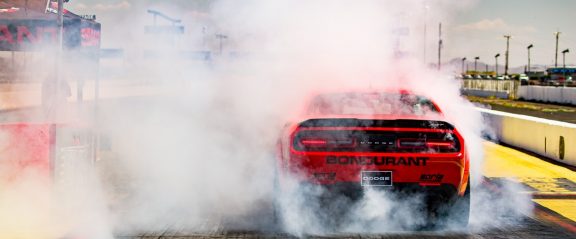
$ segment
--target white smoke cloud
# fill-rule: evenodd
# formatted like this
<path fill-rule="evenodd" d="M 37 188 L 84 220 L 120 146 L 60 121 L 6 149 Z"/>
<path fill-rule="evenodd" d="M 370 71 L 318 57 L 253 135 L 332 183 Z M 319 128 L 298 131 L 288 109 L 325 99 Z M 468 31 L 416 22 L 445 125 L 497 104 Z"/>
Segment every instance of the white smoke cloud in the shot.
<path fill-rule="evenodd" d="M 420 57 L 423 48 L 421 30 L 424 21 L 422 1 L 274 1 L 256 0 L 242 1 L 222 0 L 214 3 L 208 14 L 216 32 L 228 35 L 223 54 L 214 56 L 214 60 L 208 64 L 182 60 L 168 51 L 163 59 L 143 59 L 135 56 L 128 64 L 126 77 L 134 82 L 155 86 L 160 96 L 101 103 L 100 128 L 105 138 L 109 139 L 114 156 L 104 155 L 96 162 L 98 177 L 87 186 L 98 196 L 84 204 L 88 209 L 71 211 L 82 222 L 94 220 L 99 223 L 77 228 L 78 232 L 102 238 L 114 233 L 119 235 L 169 231 L 192 232 L 211 232 L 226 229 L 245 229 L 266 230 L 272 227 L 271 220 L 276 142 L 283 124 L 299 116 L 305 101 L 312 93 L 324 91 L 406 89 L 428 96 L 438 103 L 446 116 L 464 135 L 472 159 L 473 185 L 480 181 L 483 152 L 480 137 L 482 118 L 459 94 L 459 83 L 451 77 L 451 68 L 439 71 L 427 68 Z M 423 224 L 420 207 L 422 203 L 418 197 L 403 201 L 392 194 L 368 191 L 366 197 L 351 206 L 347 226 L 335 232 L 383 232 L 414 229 Z M 287 212 L 283 229 L 295 235 L 334 233 L 313 220 L 318 216 L 302 197 L 286 197 L 282 207 Z M 438 1 L 429 10 L 429 19 L 448 20 L 454 11 L 469 7 L 470 1 Z M 146 44 L 134 38 L 133 48 L 126 51 L 141 52 Z M 132 19 L 117 23 L 124 26 L 140 26 L 146 24 Z M 390 220 L 390 214 L 396 222 L 381 228 L 379 222 Z M 475 203 L 473 212 L 481 211 L 486 205 Z M 198 32 L 191 38 L 200 39 L 205 36 Z M 487 223 L 477 218 L 471 222 L 482 224 Z M 231 51 L 238 53 L 236 57 L 228 56 Z M 514 206 L 502 201 L 502 207 Z M 472 200 L 482 200 L 483 193 Z"/>

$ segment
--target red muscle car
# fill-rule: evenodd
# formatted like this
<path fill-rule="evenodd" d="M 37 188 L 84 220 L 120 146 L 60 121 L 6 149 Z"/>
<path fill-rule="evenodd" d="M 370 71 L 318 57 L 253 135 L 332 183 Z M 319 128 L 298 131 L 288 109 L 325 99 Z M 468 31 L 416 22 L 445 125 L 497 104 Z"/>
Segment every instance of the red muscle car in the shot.
<path fill-rule="evenodd" d="M 318 187 L 324 190 L 325 194 L 344 196 L 352 201 L 361 198 L 366 189 L 385 190 L 404 195 L 410 195 L 416 193 L 425 195 L 426 212 L 435 226 L 445 218 L 450 217 L 451 223 L 455 220 L 458 225 L 464 226 L 468 224 L 470 197 L 470 164 L 463 137 L 454 126 L 447 120 L 438 106 L 428 98 L 400 90 L 381 92 L 357 92 L 320 94 L 312 98 L 302 118 L 287 124 L 278 143 L 276 190 L 284 190 L 287 179 L 294 180 L 302 187 Z"/>

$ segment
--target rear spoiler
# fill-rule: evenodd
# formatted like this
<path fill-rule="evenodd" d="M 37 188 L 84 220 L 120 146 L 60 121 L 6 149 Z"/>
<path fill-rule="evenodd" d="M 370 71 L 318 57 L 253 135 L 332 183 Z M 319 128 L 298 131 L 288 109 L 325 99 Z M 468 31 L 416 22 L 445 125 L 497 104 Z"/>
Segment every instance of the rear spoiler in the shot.
<path fill-rule="evenodd" d="M 384 120 L 361 119 L 353 118 L 325 118 L 321 119 L 310 119 L 300 123 L 299 127 L 303 128 L 314 127 L 371 127 L 394 128 L 423 128 L 440 129 L 453 130 L 454 126 L 448 123 L 443 121 L 431 120 L 416 120 L 406 119 Z"/>

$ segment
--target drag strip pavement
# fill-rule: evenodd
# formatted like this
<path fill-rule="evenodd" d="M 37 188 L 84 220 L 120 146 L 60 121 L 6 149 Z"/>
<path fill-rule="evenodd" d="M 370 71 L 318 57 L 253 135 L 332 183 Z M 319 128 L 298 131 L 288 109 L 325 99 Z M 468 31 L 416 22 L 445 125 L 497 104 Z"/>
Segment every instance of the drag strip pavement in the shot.
<path fill-rule="evenodd" d="M 529 195 L 533 204 L 533 211 L 525 212 L 518 218 L 509 221 L 500 219 L 500 222 L 487 227 L 470 222 L 469 230 L 460 232 L 448 231 L 391 232 L 380 234 L 361 234 L 315 235 L 307 235 L 308 238 L 445 238 L 576 238 L 576 224 L 574 214 L 576 214 L 575 181 L 576 173 L 570 169 L 553 164 L 519 151 L 489 142 L 485 142 L 485 159 L 483 182 L 475 189 L 481 192 L 489 192 L 495 198 L 500 197 L 504 198 L 509 197 L 509 193 Z M 294 236 L 283 233 L 279 233 L 256 231 L 227 231 L 225 226 L 221 226 L 216 230 L 206 233 L 188 233 L 172 229 L 168 229 L 164 232 L 135 235 L 118 235 L 118 238 L 132 239 L 147 238 L 295 238 Z M 516 191 L 504 190 L 511 184 L 515 184 Z"/>

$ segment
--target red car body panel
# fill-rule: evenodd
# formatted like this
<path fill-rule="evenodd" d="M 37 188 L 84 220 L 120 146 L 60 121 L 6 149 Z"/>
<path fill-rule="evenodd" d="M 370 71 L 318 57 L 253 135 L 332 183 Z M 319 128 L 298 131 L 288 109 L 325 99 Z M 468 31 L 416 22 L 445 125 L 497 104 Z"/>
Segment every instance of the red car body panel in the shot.
<path fill-rule="evenodd" d="M 8 123 L 0 124 L 0 189 L 3 184 L 22 180 L 23 177 L 30 176 L 30 172 L 34 173 L 34 179 L 48 183 L 54 179 L 56 168 L 62 167 L 62 162 L 57 159 L 58 154 L 61 158 L 66 153 L 66 149 L 73 149 L 67 152 L 86 152 L 87 157 L 90 147 L 78 148 L 78 146 L 90 146 L 91 140 L 90 129 L 87 125 L 73 124 L 62 124 L 21 122 L 19 123 Z M 79 163 L 83 160 L 89 160 L 75 156 L 69 160 L 66 169 L 75 168 L 69 166 L 74 163 Z"/>
<path fill-rule="evenodd" d="M 289 177 L 298 181 L 318 185 L 333 185 L 341 183 L 360 184 L 362 171 L 390 171 L 392 176 L 392 184 L 412 184 L 424 187 L 434 187 L 442 185 L 449 185 L 456 189 L 457 194 L 461 196 L 465 193 L 469 179 L 469 161 L 463 137 L 453 126 L 449 124 L 439 110 L 435 114 L 421 115 L 385 115 L 313 114 L 306 115 L 287 126 L 279 143 L 279 158 L 277 166 L 281 181 Z M 358 138 L 350 141 L 351 145 L 345 150 L 306 150 L 298 149 L 298 144 L 303 144 L 297 137 L 297 133 L 308 132 L 322 134 L 321 132 L 368 132 L 394 135 L 411 134 L 452 134 L 459 145 L 458 149 L 450 152 L 433 152 L 428 151 L 418 152 L 379 152 L 367 150 L 358 150 L 357 145 Z M 424 127 L 361 126 L 302 126 L 303 122 L 310 119 L 317 120 L 370 120 L 386 122 L 392 122 L 396 120 L 407 120 L 411 122 L 439 122 L 448 125 L 444 128 Z M 327 140 L 311 138 L 303 140 L 311 146 L 326 144 Z M 394 144 L 394 148 L 400 149 L 400 139 L 395 138 L 388 143 Z M 449 143 L 441 142 L 429 142 L 435 146 L 453 146 Z"/>

